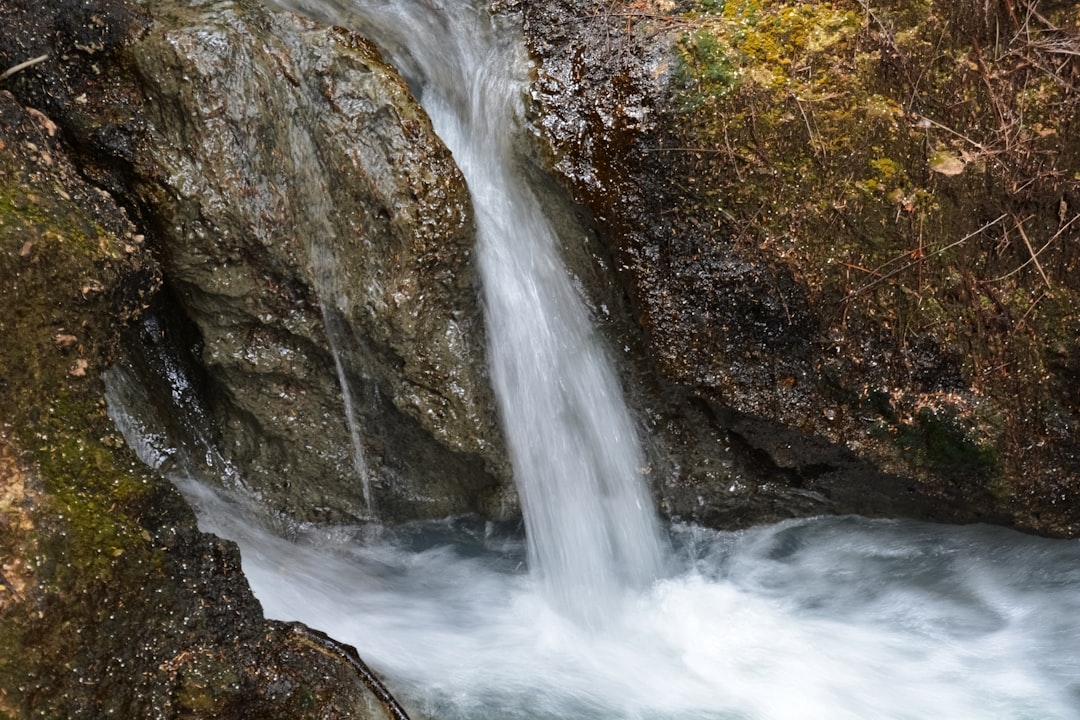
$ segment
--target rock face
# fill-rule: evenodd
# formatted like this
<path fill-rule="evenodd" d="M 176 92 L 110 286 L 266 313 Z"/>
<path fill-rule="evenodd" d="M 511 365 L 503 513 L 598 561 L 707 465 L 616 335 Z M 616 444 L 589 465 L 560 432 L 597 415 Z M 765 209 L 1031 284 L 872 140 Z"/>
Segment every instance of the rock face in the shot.
<path fill-rule="evenodd" d="M 962 521 L 988 520 L 1054 536 L 1080 534 L 1077 343 L 1080 297 L 1072 245 L 1080 229 L 1080 147 L 1077 143 L 1078 18 L 1074 4 L 1053 2 L 992 5 L 893 1 L 866 8 L 828 3 L 532 3 L 523 5 L 538 69 L 535 91 L 537 123 L 549 141 L 555 166 L 596 216 L 633 307 L 655 369 L 702 404 L 711 424 L 731 430 L 732 443 L 759 460 L 759 474 L 730 472 L 732 494 L 717 490 L 717 477 L 693 472 L 658 490 L 677 516 L 748 523 L 803 512 L 857 512 Z"/>
<path fill-rule="evenodd" d="M 113 197 L 86 183 L 66 156 L 56 122 L 39 110 L 21 107 L 7 91 L 0 91 L 0 331 L 0 355 L 0 715 L 12 718 L 51 717 L 387 718 L 381 699 L 357 674 L 355 654 L 302 627 L 267 622 L 241 573 L 238 553 L 234 545 L 200 533 L 190 510 L 169 483 L 148 473 L 123 445 L 106 416 L 101 373 L 115 356 L 120 328 L 138 316 L 161 282 L 157 264 Z"/>
<path fill-rule="evenodd" d="M 362 39 L 285 13 L 269 13 L 253 5 L 226 3 L 200 7 L 198 14 L 172 28 L 154 28 L 128 50 L 147 95 L 149 123 L 137 195 L 154 214 L 167 278 L 203 337 L 202 363 L 222 400 L 212 403 L 222 431 L 222 449 L 250 484 L 291 515 L 308 519 L 319 510 L 333 516 L 424 517 L 476 509 L 493 480 L 482 466 L 498 467 L 497 441 L 484 369 L 482 331 L 471 260 L 473 229 L 467 191 L 457 168 L 400 79 Z M 373 485 L 368 509 L 358 471 L 350 431 L 355 432 Z M 346 373 L 348 398 L 343 398 L 339 372 Z M 355 425 L 344 423 L 346 399 Z"/>
<path fill-rule="evenodd" d="M 483 334 L 472 263 L 473 221 L 465 184 L 444 146 L 396 73 L 382 63 L 373 47 L 355 35 L 246 2 L 186 4 L 155 1 L 137 10 L 106 2 L 81 23 L 77 39 L 49 31 L 28 40 L 24 53 L 51 51 L 61 61 L 43 64 L 19 80 L 30 101 L 41 101 L 84 149 L 87 171 L 128 201 L 162 263 L 167 296 L 195 326 L 194 357 L 204 378 L 215 443 L 242 482 L 283 515 L 301 520 L 412 519 L 495 508 L 502 498 L 496 478 L 507 479 L 507 468 L 486 378 Z M 41 94 L 33 83 L 46 82 L 64 91 Z M 63 27 L 60 16 L 38 22 Z M 78 68 L 92 61 L 96 76 Z"/>

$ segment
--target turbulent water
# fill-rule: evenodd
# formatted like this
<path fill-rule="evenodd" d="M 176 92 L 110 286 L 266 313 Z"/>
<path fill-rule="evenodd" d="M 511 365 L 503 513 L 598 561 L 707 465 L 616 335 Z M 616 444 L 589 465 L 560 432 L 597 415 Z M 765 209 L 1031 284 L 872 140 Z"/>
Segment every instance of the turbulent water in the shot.
<path fill-rule="evenodd" d="M 513 140 L 527 68 L 514 28 L 500 28 L 480 6 L 465 1 L 439 8 L 439 0 L 343 3 L 326 0 L 299 9 L 371 35 L 408 79 L 466 176 L 475 202 L 493 375 L 525 510 L 525 532 L 467 519 L 390 530 L 372 527 L 271 530 L 238 479 L 230 496 L 200 484 L 162 427 L 138 412 L 149 405 L 121 366 L 108 375 L 110 412 L 130 443 L 147 462 L 173 477 L 195 506 L 203 528 L 239 542 L 246 574 L 269 617 L 303 621 L 355 646 L 415 717 L 472 720 L 697 720 L 927 719 L 1080 720 L 1080 543 L 1028 537 L 1002 529 L 839 518 L 803 520 L 731 534 L 678 525 L 661 533 L 638 475 L 639 451 L 619 389 L 558 255 L 556 238 L 514 167 Z"/>
<path fill-rule="evenodd" d="M 552 606 L 528 568 L 523 537 L 506 529 L 467 519 L 388 530 L 367 528 L 300 529 L 288 540 L 262 526 L 257 509 L 177 475 L 176 479 L 199 513 L 201 527 L 239 542 L 245 571 L 269 618 L 302 621 L 356 647 L 413 716 L 455 720 L 939 720 L 1075 720 L 1080 711 L 1080 543 L 1037 538 L 987 526 L 958 527 L 853 518 L 810 518 L 731 534 L 678 525 L 670 530 L 674 549 L 669 576 L 646 589 L 627 593 L 619 611 L 602 626 L 589 628 Z M 114 413 L 136 448 L 156 442 L 132 433 L 133 424 L 114 404 Z"/>
<path fill-rule="evenodd" d="M 603 624 L 585 624 L 552 603 L 529 565 L 523 536 L 511 529 L 467 518 L 395 529 L 372 527 L 292 528 L 287 539 L 266 524 L 264 511 L 242 489 L 228 495 L 194 481 L 163 430 L 134 411 L 142 402 L 132 378 L 119 367 L 108 375 L 110 412 L 129 443 L 148 463 L 171 475 L 196 509 L 202 529 L 238 541 L 246 574 L 268 617 L 304 622 L 356 647 L 416 720 L 833 720 L 1080 720 L 1080 542 L 1038 538 L 988 526 L 961 527 L 853 518 L 808 519 L 728 534 L 679 525 L 670 530 L 672 549 L 666 576 L 645 589 L 628 590 Z"/>
<path fill-rule="evenodd" d="M 674 528 L 677 573 L 646 590 L 628 595 L 620 613 L 592 632 L 551 607 L 526 567 L 522 540 L 479 523 L 461 521 L 357 538 L 345 529 L 287 542 L 244 522 L 212 496 L 201 497 L 202 521 L 241 542 L 245 570 L 269 616 L 303 621 L 357 646 L 410 711 L 440 719 L 691 720 L 935 719 L 1038 720 L 1080 718 L 1080 544 L 1027 537 L 1000 528 L 936 526 L 909 522 L 839 518 L 798 521 L 737 533 L 718 533 L 690 527 Z"/>

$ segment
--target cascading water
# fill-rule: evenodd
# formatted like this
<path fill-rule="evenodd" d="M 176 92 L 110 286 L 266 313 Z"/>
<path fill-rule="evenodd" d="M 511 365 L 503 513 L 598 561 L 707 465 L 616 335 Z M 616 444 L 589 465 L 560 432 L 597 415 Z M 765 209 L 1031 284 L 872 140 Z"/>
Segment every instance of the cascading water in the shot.
<path fill-rule="evenodd" d="M 584 623 L 595 624 L 608 617 L 628 588 L 643 589 L 657 578 L 662 562 L 661 543 L 651 500 L 640 475 L 642 460 L 634 428 L 612 368 L 594 334 L 584 306 L 558 256 L 557 238 L 539 203 L 515 167 L 514 135 L 519 131 L 528 67 L 518 36 L 495 23 L 482 6 L 472 2 L 447 3 L 441 10 L 427 0 L 403 0 L 392 3 L 327 4 L 298 8 L 356 28 L 374 39 L 407 79 L 466 178 L 477 214 L 479 260 L 489 341 L 489 362 L 525 517 L 531 569 L 553 604 Z"/>
<path fill-rule="evenodd" d="M 421 98 L 468 179 L 478 212 L 480 258 L 491 341 L 491 363 L 527 516 L 528 546 L 492 526 L 464 520 L 391 530 L 320 529 L 286 541 L 263 528 L 253 503 L 242 497 L 226 498 L 185 477 L 181 462 L 174 477 L 197 508 L 202 526 L 240 543 L 245 571 L 268 616 L 305 622 L 355 646 L 416 717 L 469 720 L 735 720 L 892 719 L 1079 720 L 1080 712 L 1080 543 L 1027 537 L 996 527 L 951 528 L 907 522 L 841 518 L 795 521 L 734 534 L 675 526 L 671 553 L 662 550 L 649 501 L 637 480 L 639 458 L 632 425 L 621 405 L 619 389 L 589 331 L 587 317 L 561 265 L 550 228 L 513 169 L 513 132 L 526 65 L 513 27 L 500 28 L 470 0 L 439 9 L 436 0 L 346 4 L 327 2 L 299 8 L 312 15 L 355 27 L 378 41 Z M 133 446 L 151 462 L 167 451 L 162 431 L 137 417 L 120 372 L 109 375 L 110 412 Z"/>
<path fill-rule="evenodd" d="M 313 244 L 311 262 L 317 290 L 322 305 L 322 317 L 334 363 L 343 401 L 343 408 L 350 438 L 353 466 L 361 480 L 364 505 L 369 514 L 374 518 L 375 510 L 370 477 L 364 454 L 359 424 L 354 407 L 353 393 L 343 361 L 341 343 L 348 335 L 343 322 L 336 318 L 337 305 L 346 303 L 338 289 L 338 279 L 335 269 L 336 263 L 332 254 L 326 246 Z"/>
<path fill-rule="evenodd" d="M 444 77 L 429 77 L 419 95 L 438 132 L 451 149 L 468 182 L 478 217 L 478 254 L 484 291 L 490 366 L 524 510 L 531 569 L 559 608 L 592 623 L 608 615 L 627 588 L 643 589 L 658 576 L 661 552 L 651 500 L 640 476 L 641 458 L 634 429 L 612 370 L 592 332 L 586 312 L 558 256 L 555 234 L 535 198 L 514 171 L 513 130 L 517 128 L 525 80 L 507 73 L 508 69 L 525 70 L 521 49 L 488 24 L 473 4 L 463 3 L 442 15 L 448 31 L 411 45 L 413 54 L 435 47 L 443 51 L 424 59 L 425 68 L 440 68 Z M 432 17 L 430 6 L 417 1 L 412 8 Z"/>

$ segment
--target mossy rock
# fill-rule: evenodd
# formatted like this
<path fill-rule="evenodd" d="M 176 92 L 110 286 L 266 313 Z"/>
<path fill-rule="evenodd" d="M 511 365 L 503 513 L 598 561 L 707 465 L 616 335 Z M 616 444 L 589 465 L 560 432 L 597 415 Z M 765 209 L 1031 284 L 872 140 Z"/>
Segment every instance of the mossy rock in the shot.
<path fill-rule="evenodd" d="M 1074 239 L 1080 230 L 1079 11 L 1073 2 L 950 3 L 919 0 L 800 2 L 785 0 L 691 0 L 677 4 L 657 0 L 642 4 L 569 3 L 602 42 L 564 28 L 532 42 L 541 64 L 539 123 L 549 131 L 555 164 L 600 217 L 656 364 L 663 375 L 738 419 L 732 429 L 753 440 L 778 468 L 793 468 L 778 438 L 791 429 L 833 445 L 833 469 L 851 452 L 900 482 L 901 496 L 869 509 L 876 514 L 912 513 L 956 520 L 987 519 L 1057 536 L 1080 534 L 1080 506 L 1067 500 L 1080 489 L 1076 358 L 1080 311 Z M 604 74 L 634 81 L 634 92 L 588 95 L 606 114 L 645 96 L 650 124 L 625 129 L 610 158 L 559 132 L 561 95 L 581 92 L 571 83 L 549 82 L 567 56 L 590 69 L 578 82 L 601 85 Z M 780 481 L 824 496 L 816 511 L 849 511 L 836 486 L 803 477 L 758 481 L 762 491 Z M 621 176 L 618 196 L 584 180 L 593 176 Z M 651 72 L 633 72 L 629 57 L 650 58 Z M 913 510 L 906 496 L 923 498 Z"/>
<path fill-rule="evenodd" d="M 198 532 L 193 514 L 170 484 L 150 474 L 123 445 L 107 417 L 101 373 L 111 363 L 120 329 L 139 314 L 160 285 L 158 269 L 133 225 L 108 194 L 87 184 L 69 161 L 56 126 L 44 113 L 21 107 L 8 92 L 0 91 L 0 364 L 0 658 L 0 715 L 12 718 L 189 717 L 297 717 L 350 718 L 387 717 L 381 705 L 357 674 L 347 653 L 329 654 L 288 627 L 266 621 L 241 572 L 238 552 L 233 545 Z"/>

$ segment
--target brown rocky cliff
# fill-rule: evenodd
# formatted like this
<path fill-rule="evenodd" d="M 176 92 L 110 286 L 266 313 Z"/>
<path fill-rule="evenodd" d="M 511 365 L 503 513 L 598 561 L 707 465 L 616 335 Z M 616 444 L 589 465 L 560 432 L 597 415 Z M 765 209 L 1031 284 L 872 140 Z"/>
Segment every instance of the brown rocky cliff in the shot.
<path fill-rule="evenodd" d="M 1080 21 L 1071 2 L 909 3 L 897 0 L 883 3 L 839 2 L 531 3 L 523 6 L 537 64 L 536 121 L 549 141 L 554 165 L 597 217 L 659 374 L 712 408 L 714 421 L 760 459 L 758 475 L 731 474 L 730 493 L 717 490 L 717 477 L 690 472 L 658 488 L 676 515 L 722 524 L 750 523 L 805 512 L 856 512 L 961 521 L 988 520 L 1054 536 L 1080 533 L 1080 450 L 1076 443 L 1080 317 L 1076 267 L 1080 204 L 1080 149 L 1076 121 Z M 764 509 L 757 501 L 765 494 L 778 500 Z"/>

